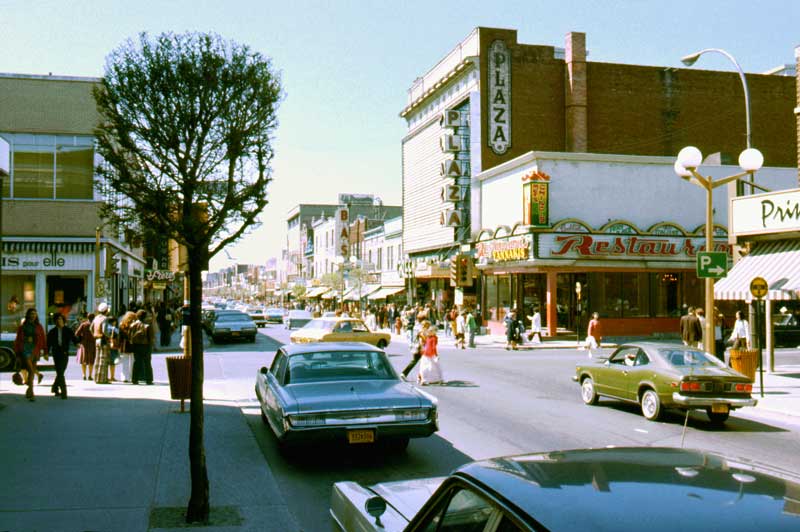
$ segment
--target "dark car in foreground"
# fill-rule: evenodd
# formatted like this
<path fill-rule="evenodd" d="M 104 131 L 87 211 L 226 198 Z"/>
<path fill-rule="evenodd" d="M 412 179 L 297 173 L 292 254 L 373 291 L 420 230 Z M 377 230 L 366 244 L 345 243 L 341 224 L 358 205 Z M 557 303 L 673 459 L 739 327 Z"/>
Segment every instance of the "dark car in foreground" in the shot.
<path fill-rule="evenodd" d="M 732 532 L 759 530 L 780 532 L 800 530 L 800 475 L 766 465 L 699 450 L 643 447 L 558 451 L 499 458 L 470 463 L 459 468 L 448 477 L 388 482 L 366 487 L 354 482 L 336 482 L 332 489 L 330 513 L 335 531 L 471 531 L 494 532 L 523 531 L 599 531 L 696 532 L 713 530 Z"/>
<path fill-rule="evenodd" d="M 218 342 L 241 339 L 251 342 L 256 342 L 257 327 L 249 315 L 239 311 L 226 311 L 215 316 L 210 328 L 209 334 L 214 342 Z"/>
<path fill-rule="evenodd" d="M 649 420 L 658 420 L 666 407 L 684 410 L 704 409 L 713 423 L 722 423 L 727 420 L 731 411 L 743 407 L 756 405 L 758 401 L 751 396 L 752 384 L 749 378 L 729 368 L 716 357 L 695 348 L 664 342 L 641 342 L 621 345 L 606 359 L 602 357 L 577 365 L 573 381 L 580 383 L 582 400 L 589 405 L 594 405 L 603 396 L 639 404 L 643 415 Z"/>
<path fill-rule="evenodd" d="M 397 450 L 406 449 L 410 438 L 426 437 L 438 430 L 437 401 L 434 397 L 401 380 L 383 351 L 368 344 L 357 342 L 288 344 L 278 350 L 269 369 L 263 366 L 256 375 L 255 391 L 261 407 L 262 419 L 269 426 L 283 448 L 297 443 L 326 442 L 352 445 L 367 444 L 385 444 Z"/>

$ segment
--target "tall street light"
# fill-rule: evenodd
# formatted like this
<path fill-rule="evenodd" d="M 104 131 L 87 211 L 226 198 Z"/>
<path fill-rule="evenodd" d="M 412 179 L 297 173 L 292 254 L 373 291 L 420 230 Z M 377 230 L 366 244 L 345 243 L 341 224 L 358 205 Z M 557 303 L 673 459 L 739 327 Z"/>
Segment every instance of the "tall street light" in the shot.
<path fill-rule="evenodd" d="M 714 247 L 713 238 L 713 189 L 748 175 L 752 178 L 752 174 L 763 166 L 763 156 L 759 150 L 752 148 L 748 148 L 741 153 L 738 160 L 743 172 L 738 174 L 715 180 L 710 176 L 702 176 L 697 170 L 702 161 L 702 154 L 699 149 L 693 146 L 688 146 L 679 151 L 674 167 L 675 172 L 682 178 L 706 190 L 706 251 L 713 251 Z M 705 328 L 703 336 L 706 351 L 713 355 L 715 351 L 714 324 L 715 320 L 714 307 L 714 279 L 707 277 L 705 281 Z"/>
<path fill-rule="evenodd" d="M 733 56 L 725 50 L 716 48 L 707 48 L 681 58 L 682 63 L 688 67 L 693 65 L 699 58 L 702 55 L 706 53 L 717 53 L 723 55 L 731 61 L 735 67 L 739 75 L 742 84 L 745 102 L 746 124 L 746 148 L 749 149 L 752 147 L 751 142 L 751 122 L 750 99 L 748 85 L 746 79 L 745 74 L 739 64 Z M 750 176 L 751 186 L 751 194 L 754 193 L 753 185 L 754 177 L 751 172 Z M 737 196 L 738 194 L 738 188 L 737 186 Z"/>

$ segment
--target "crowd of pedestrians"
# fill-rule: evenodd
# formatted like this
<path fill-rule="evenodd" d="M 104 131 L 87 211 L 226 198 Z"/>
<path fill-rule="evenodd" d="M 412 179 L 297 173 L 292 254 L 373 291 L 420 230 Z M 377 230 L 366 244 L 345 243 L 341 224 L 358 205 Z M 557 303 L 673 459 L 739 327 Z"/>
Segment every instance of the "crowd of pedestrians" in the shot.
<path fill-rule="evenodd" d="M 153 385 L 152 354 L 159 329 L 161 346 L 169 345 L 173 331 L 174 311 L 165 304 L 140 308 L 123 309 L 118 317 L 113 315 L 107 303 L 100 303 L 94 313 L 82 314 L 74 329 L 67 325 L 66 318 L 62 313 L 55 313 L 51 316 L 53 327 L 46 332 L 36 309 L 29 308 L 17 327 L 14 348 L 18 363 L 18 370 L 11 379 L 18 385 L 27 385 L 26 396 L 30 402 L 35 400 L 34 384 L 41 383 L 43 377 L 38 368 L 39 359 L 49 360 L 52 355 L 56 374 L 50 389 L 54 395 L 67 400 L 67 388 L 65 373 L 71 354 L 71 346 L 75 347 L 76 362 L 80 364 L 82 379 L 101 384 L 120 382 Z M 117 366 L 121 367 L 118 381 Z"/>

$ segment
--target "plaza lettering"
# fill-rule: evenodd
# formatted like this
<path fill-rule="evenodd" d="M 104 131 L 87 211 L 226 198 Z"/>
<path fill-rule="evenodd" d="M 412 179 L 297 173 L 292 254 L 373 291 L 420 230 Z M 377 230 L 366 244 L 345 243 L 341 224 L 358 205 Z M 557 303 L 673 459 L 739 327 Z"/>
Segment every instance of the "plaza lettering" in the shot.
<path fill-rule="evenodd" d="M 551 256 L 564 256 L 572 254 L 588 257 L 613 256 L 661 257 L 696 256 L 698 251 L 705 251 L 705 245 L 695 246 L 692 239 L 688 238 L 682 241 L 633 236 L 629 237 L 615 237 L 611 239 L 601 239 L 588 235 L 563 235 L 555 237 L 556 249 L 551 251 Z M 723 242 L 715 242 L 715 251 L 730 252 L 730 246 Z"/>
<path fill-rule="evenodd" d="M 786 200 L 786 207 L 777 206 L 771 200 L 762 200 L 761 205 L 761 211 L 762 227 L 766 228 L 768 221 L 772 221 L 780 223 L 793 220 L 800 221 L 800 202 L 793 202 Z"/>
<path fill-rule="evenodd" d="M 498 40 L 491 44 L 489 54 L 488 98 L 490 102 L 489 123 L 487 134 L 489 144 L 493 152 L 499 155 L 504 154 L 511 146 L 510 130 L 511 102 L 511 67 L 510 63 L 511 54 L 504 41 Z"/>

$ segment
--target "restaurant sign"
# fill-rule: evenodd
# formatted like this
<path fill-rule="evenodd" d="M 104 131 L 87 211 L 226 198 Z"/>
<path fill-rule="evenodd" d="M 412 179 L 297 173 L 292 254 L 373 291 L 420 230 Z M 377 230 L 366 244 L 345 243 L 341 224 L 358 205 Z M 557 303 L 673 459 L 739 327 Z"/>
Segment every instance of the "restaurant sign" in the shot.
<path fill-rule="evenodd" d="M 549 227 L 549 186 L 550 176 L 544 172 L 534 171 L 522 177 L 523 187 L 523 224 L 539 228 L 544 228 Z"/>
<path fill-rule="evenodd" d="M 557 259 L 626 259 L 670 261 L 684 261 L 695 258 L 698 252 L 705 251 L 705 237 L 669 237 L 626 235 L 592 234 L 564 234 L 552 233 L 539 235 L 538 257 L 542 258 Z M 723 241 L 716 241 L 714 251 L 730 253 L 730 245 Z"/>
<path fill-rule="evenodd" d="M 782 191 L 732 198 L 731 202 L 729 226 L 731 236 L 753 236 L 789 232 L 800 232 L 800 188 Z"/>
<path fill-rule="evenodd" d="M 528 234 L 487 241 L 477 242 L 476 247 L 475 259 L 478 261 L 491 259 L 495 262 L 500 262 L 526 260 L 530 258 L 532 245 L 532 236 Z"/>

